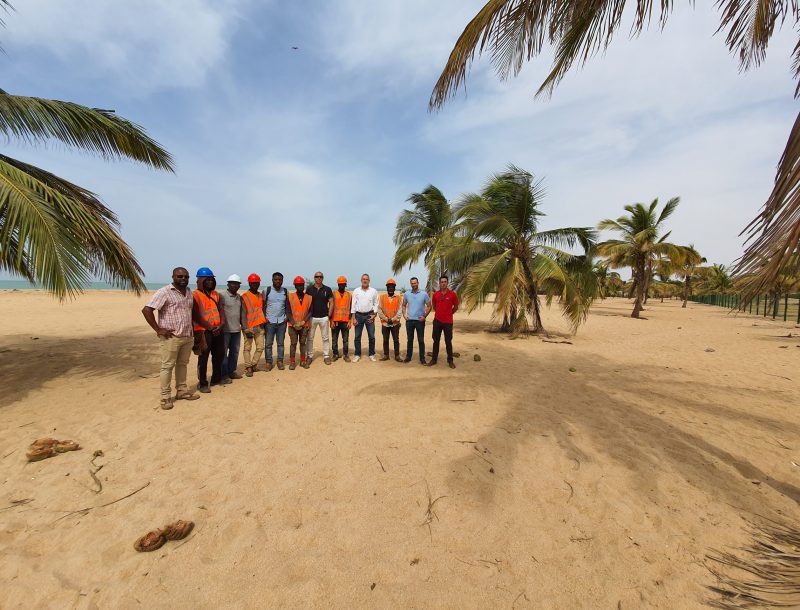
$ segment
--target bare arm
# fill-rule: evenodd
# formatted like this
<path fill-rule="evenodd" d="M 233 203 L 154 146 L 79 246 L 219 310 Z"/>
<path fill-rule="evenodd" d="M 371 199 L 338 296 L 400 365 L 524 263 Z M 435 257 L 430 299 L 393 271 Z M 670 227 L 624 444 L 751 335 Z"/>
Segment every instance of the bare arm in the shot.
<path fill-rule="evenodd" d="M 142 313 L 146 321 L 159 337 L 170 338 L 174 336 L 172 332 L 168 330 L 159 327 L 155 318 L 155 309 L 145 305 L 142 309 Z"/>

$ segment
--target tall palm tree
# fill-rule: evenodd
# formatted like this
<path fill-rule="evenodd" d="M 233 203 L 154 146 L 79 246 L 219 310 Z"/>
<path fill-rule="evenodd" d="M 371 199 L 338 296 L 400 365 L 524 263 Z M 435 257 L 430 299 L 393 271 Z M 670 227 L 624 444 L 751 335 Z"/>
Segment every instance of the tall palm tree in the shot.
<path fill-rule="evenodd" d="M 592 271 L 596 279 L 597 287 L 597 294 L 601 299 L 605 299 L 608 294 L 610 287 L 619 285 L 621 281 L 619 273 L 610 270 L 609 265 L 606 261 L 600 260 L 593 264 Z"/>
<path fill-rule="evenodd" d="M 406 266 L 410 266 L 422 259 L 428 272 L 427 287 L 430 292 L 437 283 L 439 276 L 445 271 L 444 260 L 444 252 L 449 244 L 452 236 L 453 218 L 451 207 L 443 193 L 435 186 L 429 185 L 421 193 L 412 193 L 406 200 L 414 205 L 413 209 L 403 210 L 397 220 L 394 238 L 396 249 L 392 265 L 394 273 L 398 273 Z"/>
<path fill-rule="evenodd" d="M 634 286 L 635 302 L 631 317 L 639 318 L 655 260 L 660 256 L 677 259 L 679 255 L 677 247 L 666 241 L 670 233 L 661 234 L 665 222 L 671 215 L 679 204 L 679 198 L 675 197 L 669 200 L 657 216 L 658 198 L 648 206 L 641 203 L 624 206 L 629 215 L 624 215 L 615 220 L 607 219 L 598 223 L 598 229 L 614 231 L 621 235 L 621 239 L 608 240 L 598 245 L 598 253 L 607 257 L 612 267 L 631 267 Z"/>
<path fill-rule="evenodd" d="M 697 269 L 699 277 L 697 284 L 698 291 L 704 294 L 728 294 L 734 291 L 734 283 L 726 266 L 721 264 L 715 264 L 710 267 L 702 267 Z"/>
<path fill-rule="evenodd" d="M 488 0 L 460 35 L 434 88 L 429 103 L 431 109 L 440 108 L 465 82 L 469 66 L 477 54 L 488 53 L 501 79 L 517 75 L 525 63 L 551 47 L 556 48 L 551 70 L 539 88 L 538 94 L 550 94 L 574 64 L 582 65 L 598 52 L 608 47 L 622 24 L 628 2 L 620 0 Z M 744 230 L 748 247 L 736 267 L 737 274 L 749 276 L 748 295 L 753 296 L 776 277 L 789 261 L 800 264 L 793 256 L 800 237 L 800 114 L 798 113 L 779 164 L 772 192 L 758 215 Z M 726 43 L 730 51 L 738 56 L 742 70 L 756 67 L 764 60 L 769 42 L 775 32 L 787 19 L 796 32 L 800 29 L 800 4 L 794 0 L 753 1 L 720 0 L 714 4 L 720 11 L 720 30 L 726 32 Z M 675 2 L 648 0 L 636 0 L 631 35 L 637 36 L 650 24 L 654 11 L 658 16 L 659 27 L 663 27 L 671 15 Z M 800 41 L 793 50 L 793 68 L 796 80 L 800 81 Z M 796 98 L 800 93 L 800 82 L 795 89 Z"/>
<path fill-rule="evenodd" d="M 60 299 L 74 295 L 94 277 L 137 292 L 144 289 L 143 272 L 130 248 L 118 233 L 119 223 L 115 214 L 93 193 L 47 171 L 0 153 L 0 269 L 41 285 Z M 56 141 L 67 148 L 87 151 L 107 160 L 130 159 L 159 170 L 174 171 L 172 158 L 168 152 L 148 136 L 141 127 L 115 114 L 113 110 L 91 108 L 68 102 L 12 95 L 0 89 L 0 132 L 6 139 L 35 144 Z M 0 0 L 0 9 L 12 9 L 9 0 Z"/>
<path fill-rule="evenodd" d="M 687 246 L 678 246 L 679 258 L 673 273 L 683 280 L 684 284 L 684 289 L 682 295 L 682 308 L 686 308 L 688 300 L 692 295 L 692 281 L 697 266 L 706 262 L 706 260 L 696 249 L 692 243 Z"/>
<path fill-rule="evenodd" d="M 494 317 L 505 319 L 504 329 L 516 334 L 527 331 L 540 332 L 544 330 L 541 318 L 540 294 L 544 295 L 548 302 L 557 297 L 563 312 L 575 330 L 585 318 L 597 288 L 587 254 L 594 246 L 595 234 L 591 228 L 565 228 L 542 231 L 538 229 L 539 219 L 543 214 L 538 207 L 544 194 L 541 183 L 526 171 L 510 165 L 508 171 L 493 176 L 479 194 L 465 195 L 455 208 L 460 241 L 448 249 L 447 260 L 449 267 L 462 276 L 459 286 L 467 310 L 471 311 L 486 302 L 490 294 L 495 294 Z M 567 251 L 579 247 L 584 253 L 577 255 Z"/>

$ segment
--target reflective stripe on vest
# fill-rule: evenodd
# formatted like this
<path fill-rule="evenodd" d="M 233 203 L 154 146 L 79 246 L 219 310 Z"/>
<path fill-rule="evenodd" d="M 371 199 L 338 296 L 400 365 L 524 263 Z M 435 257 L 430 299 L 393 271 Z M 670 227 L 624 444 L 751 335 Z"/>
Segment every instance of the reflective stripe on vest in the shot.
<path fill-rule="evenodd" d="M 302 303 L 300 301 L 296 292 L 292 292 L 288 294 L 292 320 L 292 325 L 303 324 L 310 327 L 310 320 L 306 320 L 306 317 L 311 308 L 312 297 L 305 293 Z"/>
<path fill-rule="evenodd" d="M 221 319 L 219 307 L 220 294 L 213 290 L 210 297 L 205 295 L 201 290 L 193 290 L 193 299 L 197 305 L 200 316 L 205 321 L 211 326 L 219 326 Z M 194 330 L 199 331 L 207 330 L 204 326 L 194 323 Z"/>
<path fill-rule="evenodd" d="M 334 307 L 332 321 L 337 322 L 345 322 L 349 320 L 351 315 L 351 310 L 352 296 L 350 292 L 346 291 L 342 294 L 337 289 L 334 293 Z"/>
<path fill-rule="evenodd" d="M 395 318 L 399 310 L 401 301 L 400 297 L 397 293 L 392 297 L 385 293 L 380 295 L 380 307 L 382 311 L 387 318 Z M 381 320 L 381 324 L 386 324 L 387 321 Z"/>
<path fill-rule="evenodd" d="M 248 290 L 241 296 L 245 307 L 246 317 L 246 328 L 252 328 L 257 327 L 267 323 L 263 308 L 263 299 L 261 294 L 254 294 Z"/>

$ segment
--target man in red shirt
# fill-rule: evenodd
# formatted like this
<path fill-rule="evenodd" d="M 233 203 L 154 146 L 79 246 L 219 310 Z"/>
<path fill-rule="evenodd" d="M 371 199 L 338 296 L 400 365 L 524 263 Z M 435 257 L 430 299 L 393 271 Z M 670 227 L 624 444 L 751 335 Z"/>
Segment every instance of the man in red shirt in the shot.
<path fill-rule="evenodd" d="M 433 293 L 432 300 L 432 306 L 435 312 L 433 326 L 433 344 L 432 357 L 428 366 L 436 365 L 438 356 L 441 336 L 444 332 L 448 366 L 454 370 L 452 342 L 453 326 L 453 315 L 458 309 L 459 301 L 455 292 L 448 288 L 449 281 L 447 275 L 442 275 L 439 280 L 440 290 Z"/>

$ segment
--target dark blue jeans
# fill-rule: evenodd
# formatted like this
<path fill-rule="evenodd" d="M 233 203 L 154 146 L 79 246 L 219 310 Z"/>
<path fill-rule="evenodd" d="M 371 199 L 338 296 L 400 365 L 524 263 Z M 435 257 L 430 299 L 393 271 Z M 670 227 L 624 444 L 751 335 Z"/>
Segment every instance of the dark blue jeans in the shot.
<path fill-rule="evenodd" d="M 414 334 L 416 330 L 418 340 L 419 356 L 421 362 L 425 362 L 425 346 L 424 342 L 425 322 L 420 320 L 414 320 L 410 319 L 406 321 L 407 341 L 407 345 L 406 360 L 411 360 L 413 356 L 413 348 Z"/>
<path fill-rule="evenodd" d="M 241 341 L 241 331 L 234 332 L 224 332 L 224 357 L 222 365 L 222 377 L 228 377 L 236 371 L 237 367 Z"/>
<path fill-rule="evenodd" d="M 356 312 L 355 316 L 356 320 L 354 343 L 354 356 L 361 357 L 361 339 L 363 330 L 366 325 L 368 336 L 368 356 L 375 356 L 375 326 L 374 319 L 372 322 L 368 322 L 368 320 L 372 314 L 368 313 L 363 314 Z"/>
<path fill-rule="evenodd" d="M 277 338 L 277 359 L 281 361 L 284 359 L 284 344 L 287 327 L 287 321 L 280 323 L 268 323 L 266 326 L 265 353 L 266 362 L 273 364 L 272 352 L 273 340 Z"/>

